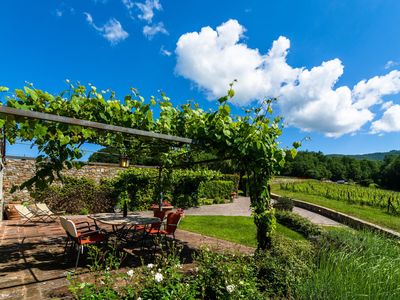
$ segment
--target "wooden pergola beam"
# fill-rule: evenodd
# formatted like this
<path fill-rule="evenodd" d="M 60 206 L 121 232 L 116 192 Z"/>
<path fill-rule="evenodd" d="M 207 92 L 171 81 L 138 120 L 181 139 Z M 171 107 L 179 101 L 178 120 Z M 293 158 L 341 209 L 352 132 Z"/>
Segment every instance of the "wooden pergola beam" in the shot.
<path fill-rule="evenodd" d="M 33 111 L 13 108 L 8 107 L 4 106 L 0 106 L 0 114 L 3 114 L 36 119 L 61 123 L 80 126 L 102 130 L 128 134 L 142 137 L 159 139 L 167 141 L 174 142 L 189 144 L 193 143 L 192 139 L 181 137 L 147 131 L 113 125 L 79 119 L 68 117 Z"/>
<path fill-rule="evenodd" d="M 46 121 L 62 123 L 69 125 L 73 125 L 91 128 L 101 130 L 127 134 L 146 138 L 157 139 L 171 142 L 189 144 L 193 143 L 192 139 L 181 137 L 164 134 L 141 130 L 119 126 L 90 121 L 68 117 L 33 111 L 13 108 L 4 106 L 0 106 L 0 114 L 6 115 L 10 115 L 18 117 L 36 119 Z M 1 156 L 2 158 L 5 154 L 0 140 L 0 221 L 2 220 L 4 208 L 3 181 L 4 165 L 3 167 Z"/>

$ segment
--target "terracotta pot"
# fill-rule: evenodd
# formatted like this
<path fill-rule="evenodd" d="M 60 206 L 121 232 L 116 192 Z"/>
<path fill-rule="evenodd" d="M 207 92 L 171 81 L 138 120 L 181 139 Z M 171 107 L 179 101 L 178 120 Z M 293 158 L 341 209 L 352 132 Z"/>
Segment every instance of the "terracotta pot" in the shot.
<path fill-rule="evenodd" d="M 17 210 L 14 208 L 14 204 L 12 203 L 8 203 L 5 208 L 5 210 L 6 216 L 8 220 L 17 220 L 21 219 L 21 217 Z"/>

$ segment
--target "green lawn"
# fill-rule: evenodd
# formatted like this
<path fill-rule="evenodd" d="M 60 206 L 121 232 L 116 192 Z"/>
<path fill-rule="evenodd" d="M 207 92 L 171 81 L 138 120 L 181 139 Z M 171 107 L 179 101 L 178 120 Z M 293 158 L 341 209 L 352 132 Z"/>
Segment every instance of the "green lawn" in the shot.
<path fill-rule="evenodd" d="M 256 227 L 254 224 L 252 217 L 230 216 L 187 216 L 180 222 L 180 228 L 184 230 L 190 231 L 230 241 L 244 245 L 253 247 L 257 247 L 256 236 Z M 276 234 L 288 237 L 294 240 L 304 240 L 305 238 L 300 234 L 282 225 L 278 224 Z"/>
<path fill-rule="evenodd" d="M 400 232 L 400 217 L 388 214 L 383 210 L 374 207 L 357 205 L 353 204 L 348 204 L 347 202 L 329 199 L 321 196 L 310 195 L 297 192 L 293 192 L 280 189 L 279 185 L 274 184 L 272 187 L 272 192 L 278 194 L 282 196 L 287 196 L 296 199 L 301 200 L 322 206 L 356 217 L 363 220 L 383 226 Z"/>

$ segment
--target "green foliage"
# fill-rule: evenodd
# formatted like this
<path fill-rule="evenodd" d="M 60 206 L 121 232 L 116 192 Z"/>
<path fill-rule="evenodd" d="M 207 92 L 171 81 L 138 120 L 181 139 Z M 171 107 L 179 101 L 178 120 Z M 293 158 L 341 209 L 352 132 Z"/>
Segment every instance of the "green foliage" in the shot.
<path fill-rule="evenodd" d="M 322 196 L 326 198 L 340 201 L 344 201 L 351 204 L 355 204 L 366 205 L 386 209 L 389 213 L 396 214 L 400 214 L 400 193 L 379 189 L 374 189 L 352 185 L 343 185 L 331 183 L 325 183 L 313 181 L 305 181 L 307 182 L 285 183 L 280 184 L 280 189 L 293 192 L 298 192 L 311 195 Z"/>
<path fill-rule="evenodd" d="M 334 229 L 328 231 L 320 241 L 318 245 L 318 250 L 316 253 L 316 262 L 309 276 L 305 278 L 298 285 L 296 289 L 296 299 L 400 299 L 400 291 L 398 287 L 398 283 L 400 279 L 400 248 L 397 242 L 369 232 L 359 232 L 346 229 Z"/>
<path fill-rule="evenodd" d="M 300 233 L 304 236 L 308 238 L 317 236 L 321 234 L 321 228 L 310 221 L 294 213 L 287 211 L 277 211 L 276 214 L 277 221 L 281 224 L 295 231 Z"/>
<path fill-rule="evenodd" d="M 204 248 L 195 258 L 198 265 L 197 282 L 201 292 L 201 299 L 266 299 L 258 289 L 257 280 L 253 258 L 238 254 L 238 255 L 213 253 Z"/>
<path fill-rule="evenodd" d="M 294 204 L 292 199 L 288 197 L 279 197 L 273 205 L 276 210 L 280 210 L 291 211 L 293 210 Z"/>
<path fill-rule="evenodd" d="M 215 199 L 230 200 L 231 198 L 231 194 L 234 190 L 234 184 L 236 184 L 232 181 L 222 180 L 213 180 L 205 182 L 204 181 L 200 183 L 198 190 L 198 198 Z"/>
<path fill-rule="evenodd" d="M 113 195 L 113 188 L 104 184 L 98 184 L 90 179 L 82 177 L 83 178 L 66 177 L 63 183 L 58 185 L 53 185 L 42 191 L 38 191 L 35 195 L 35 200 L 38 202 L 44 202 L 48 204 L 50 208 L 56 211 L 65 211 L 70 214 L 83 214 L 105 212 L 111 211 L 117 200 Z"/>
<path fill-rule="evenodd" d="M 303 177 L 317 179 L 322 179 L 322 178 L 334 180 L 352 180 L 356 182 L 367 180 L 371 180 L 378 183 L 380 176 L 380 167 L 381 163 L 378 161 L 367 160 L 365 159 L 361 160 L 347 156 L 327 156 L 320 152 L 314 152 L 302 151 L 293 159 L 289 158 L 282 173 L 285 175 L 290 176 Z"/>
<path fill-rule="evenodd" d="M 381 181 L 383 185 L 389 188 L 393 189 L 400 190 L 400 180 L 399 182 L 400 174 L 400 155 L 396 155 L 398 156 L 387 156 L 384 160 L 384 161 L 382 165 Z"/>
<path fill-rule="evenodd" d="M 302 281 L 310 275 L 313 262 L 313 250 L 311 245 L 306 242 L 301 242 L 293 243 L 292 241 L 282 237 L 278 237 L 273 240 L 271 249 L 264 251 L 257 251 L 254 257 L 257 275 L 261 291 L 265 292 L 274 299 L 290 299 L 294 298 L 296 286 L 302 283 Z"/>
<path fill-rule="evenodd" d="M 237 193 L 239 188 L 240 176 L 237 174 L 224 174 L 221 178 L 222 180 L 231 181 L 232 181 L 234 185 L 233 186 L 233 192 L 235 192 Z"/>
<path fill-rule="evenodd" d="M 259 247 L 264 249 L 270 245 L 270 238 L 274 222 L 274 217 L 267 188 L 270 179 L 284 166 L 286 153 L 294 156 L 300 144 L 294 142 L 293 149 L 286 151 L 279 148 L 278 138 L 281 134 L 281 118 L 273 116 L 272 107 L 273 100 L 265 100 L 260 107 L 247 109 L 244 116 L 232 116 L 228 101 L 234 94 L 231 84 L 227 96 L 220 97 L 218 110 L 212 111 L 204 111 L 196 104 L 189 102 L 175 109 L 168 97 L 162 93 L 159 100 L 152 98 L 147 104 L 134 88 L 122 101 L 116 100 L 114 92 L 100 91 L 94 86 L 75 85 L 68 82 L 70 88 L 59 95 L 52 95 L 30 85 L 21 90 L 15 90 L 15 95 L 8 97 L 7 106 L 16 108 L 36 111 L 126 127 L 191 138 L 195 140 L 195 144 L 177 149 L 176 145 L 142 140 L 137 138 L 129 138 L 119 133 L 91 129 L 54 122 L 46 122 L 34 119 L 24 120 L 9 119 L 6 125 L 7 140 L 12 144 L 17 140 L 30 141 L 39 149 L 40 154 L 36 160 L 37 171 L 34 177 L 22 184 L 19 188 L 42 189 L 48 186 L 57 178 L 62 179 L 61 172 L 63 168 L 79 167 L 78 161 L 82 156 L 81 146 L 85 143 L 94 143 L 107 147 L 112 146 L 117 148 L 121 154 L 135 156 L 157 153 L 157 161 L 167 168 L 180 163 L 190 163 L 195 153 L 210 153 L 222 161 L 229 159 L 233 165 L 237 166 L 251 178 L 250 191 L 251 204 L 253 209 L 258 230 Z M 155 104 L 160 112 L 158 120 L 154 120 L 152 108 Z M 186 198 L 191 196 L 184 192 Z"/>
<path fill-rule="evenodd" d="M 175 169 L 163 175 L 162 185 L 163 198 L 176 207 L 190 207 L 202 204 L 202 198 L 208 198 L 214 201 L 219 202 L 224 199 L 230 199 L 230 195 L 233 189 L 234 181 L 223 181 L 218 179 L 225 177 L 236 180 L 236 176 L 228 176 L 215 171 L 203 169 L 199 170 Z M 130 168 L 127 170 L 119 173 L 117 177 L 109 181 L 109 185 L 113 187 L 115 197 L 126 192 L 130 200 L 130 208 L 134 210 L 141 210 L 148 209 L 152 203 L 158 203 L 160 189 L 159 170 L 152 168 Z M 216 182 L 216 185 L 212 186 L 213 191 L 208 193 L 204 188 L 205 184 L 207 187 L 208 182 Z"/>

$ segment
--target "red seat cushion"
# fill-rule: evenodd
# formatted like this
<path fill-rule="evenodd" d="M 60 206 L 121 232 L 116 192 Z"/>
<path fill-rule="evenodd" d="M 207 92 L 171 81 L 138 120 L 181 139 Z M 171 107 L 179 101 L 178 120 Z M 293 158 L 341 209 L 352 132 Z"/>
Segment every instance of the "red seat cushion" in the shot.
<path fill-rule="evenodd" d="M 88 237 L 83 237 L 79 239 L 80 244 L 91 244 L 101 242 L 106 240 L 106 236 L 104 234 L 100 233 L 95 233 L 95 234 L 87 236 Z"/>

